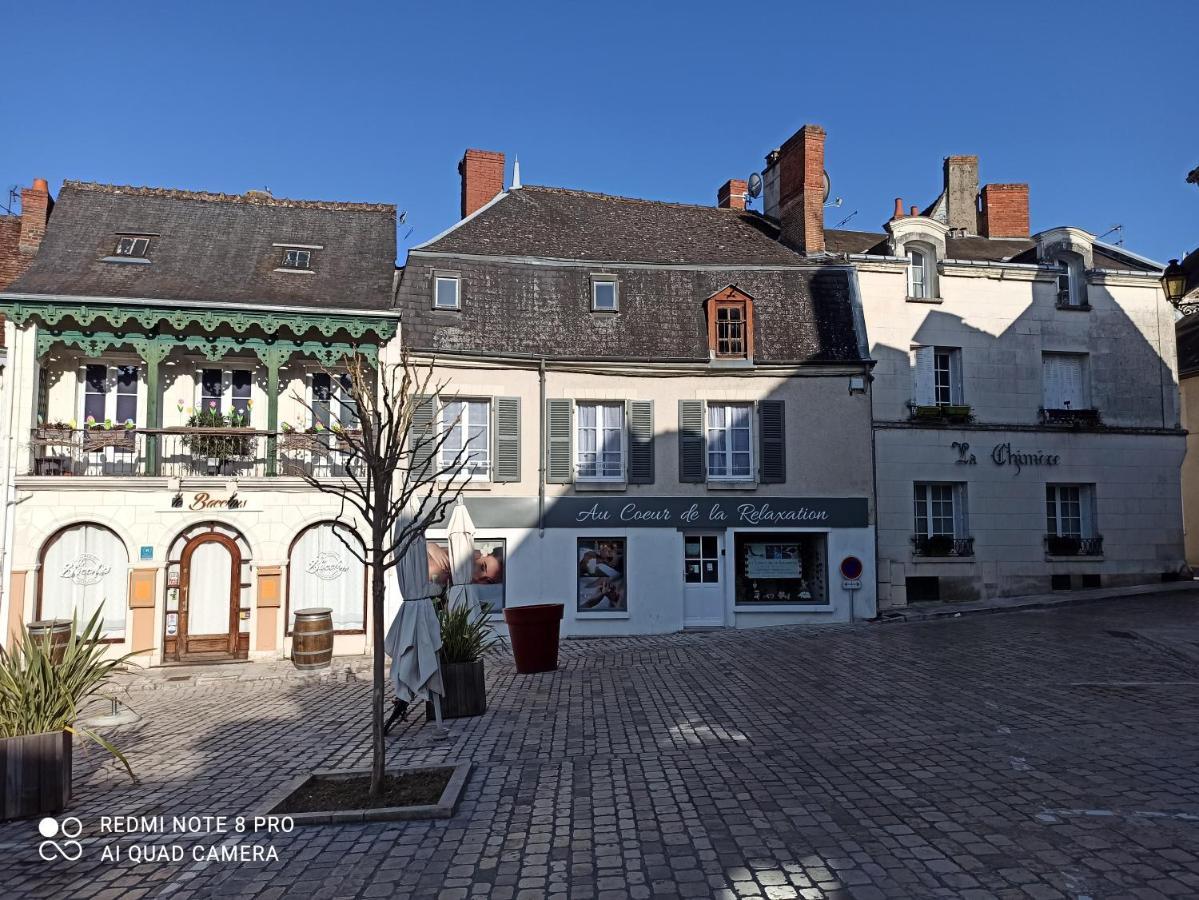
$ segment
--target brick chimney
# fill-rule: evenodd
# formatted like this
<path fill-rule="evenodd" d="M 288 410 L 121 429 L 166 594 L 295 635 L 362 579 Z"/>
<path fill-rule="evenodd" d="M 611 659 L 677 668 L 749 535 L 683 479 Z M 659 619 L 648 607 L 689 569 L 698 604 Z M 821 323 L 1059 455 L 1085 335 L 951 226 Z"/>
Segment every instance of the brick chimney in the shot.
<path fill-rule="evenodd" d="M 1009 238 L 1028 237 L 1030 232 L 1029 215 L 1029 188 L 1027 184 L 988 184 L 983 187 L 980 194 L 981 204 L 979 227 L 980 234 L 992 238 Z"/>
<path fill-rule="evenodd" d="M 823 206 L 824 202 L 824 148 L 826 133 L 821 126 L 808 124 L 804 126 L 778 150 L 778 216 L 781 227 L 780 240 L 806 254 L 819 254 L 825 251 Z"/>
<path fill-rule="evenodd" d="M 47 180 L 37 177 L 31 187 L 21 189 L 21 222 L 19 244 L 20 253 L 30 255 L 35 254 L 45 234 L 49 216 L 53 206 L 53 201 L 50 197 Z"/>
<path fill-rule="evenodd" d="M 967 234 L 975 235 L 979 233 L 978 220 L 978 196 L 979 190 L 978 157 L 974 155 L 955 155 L 944 158 L 944 187 L 947 209 L 947 224 L 950 229 L 964 229 Z"/>
<path fill-rule="evenodd" d="M 504 153 L 474 149 L 467 149 L 458 168 L 461 179 L 461 217 L 465 218 L 478 210 L 503 191 L 505 167 L 505 158 Z"/>
<path fill-rule="evenodd" d="M 717 205 L 721 208 L 729 208 L 742 210 L 746 209 L 746 198 L 747 184 L 746 180 L 732 179 L 723 184 L 718 190 L 717 197 Z"/>

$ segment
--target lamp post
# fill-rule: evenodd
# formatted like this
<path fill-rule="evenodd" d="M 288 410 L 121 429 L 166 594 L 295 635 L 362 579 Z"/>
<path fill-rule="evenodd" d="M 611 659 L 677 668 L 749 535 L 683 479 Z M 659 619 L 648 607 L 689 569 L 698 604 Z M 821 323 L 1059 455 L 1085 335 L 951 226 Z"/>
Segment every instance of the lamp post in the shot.
<path fill-rule="evenodd" d="M 1189 302 L 1183 299 L 1187 292 L 1187 286 L 1188 278 L 1186 270 L 1177 259 L 1171 259 L 1159 280 L 1167 300 L 1183 315 L 1189 315 L 1199 311 L 1199 298 L 1192 298 Z"/>

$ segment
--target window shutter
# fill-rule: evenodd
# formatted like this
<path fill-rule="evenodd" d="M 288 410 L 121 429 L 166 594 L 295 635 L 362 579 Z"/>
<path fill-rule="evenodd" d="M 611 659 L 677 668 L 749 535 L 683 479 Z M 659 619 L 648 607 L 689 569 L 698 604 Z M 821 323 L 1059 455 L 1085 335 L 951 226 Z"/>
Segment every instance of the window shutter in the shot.
<path fill-rule="evenodd" d="M 935 405 L 935 346 L 922 346 L 915 349 L 914 354 L 915 359 L 914 380 L 914 401 L 917 406 L 930 406 Z"/>
<path fill-rule="evenodd" d="M 492 480 L 496 482 L 520 482 L 520 397 L 495 397 L 492 405 L 494 420 L 494 438 L 495 444 Z"/>
<path fill-rule="evenodd" d="M 546 482 L 551 483 L 568 483 L 572 481 L 573 469 L 572 440 L 572 423 L 573 401 L 569 399 L 548 399 L 546 403 L 547 440 L 546 455 Z"/>
<path fill-rule="evenodd" d="M 653 401 L 628 401 L 627 406 L 628 436 L 628 458 L 627 481 L 631 484 L 653 484 L 655 479 L 654 454 L 654 428 Z"/>
<path fill-rule="evenodd" d="M 409 463 L 410 470 L 415 478 L 427 477 L 437 470 L 433 459 L 435 436 L 436 403 L 432 397 L 415 395 L 409 399 L 414 406 L 410 422 L 409 441 L 410 456 Z"/>
<path fill-rule="evenodd" d="M 679 400 L 679 427 L 678 431 L 679 451 L 679 482 L 703 482 L 706 476 L 705 443 L 705 403 L 701 400 Z"/>
<path fill-rule="evenodd" d="M 759 481 L 764 484 L 786 482 L 785 450 L 784 403 L 780 400 L 759 401 L 760 472 Z"/>
<path fill-rule="evenodd" d="M 1069 401 L 1071 409 L 1080 409 L 1086 406 L 1083 395 L 1082 372 L 1082 360 L 1076 356 L 1060 357 L 1062 385 L 1061 387 L 1063 399 Z"/>
<path fill-rule="evenodd" d="M 963 483 L 954 484 L 953 492 L 955 537 L 961 539 L 970 538 L 968 507 L 967 502 L 967 485 Z"/>

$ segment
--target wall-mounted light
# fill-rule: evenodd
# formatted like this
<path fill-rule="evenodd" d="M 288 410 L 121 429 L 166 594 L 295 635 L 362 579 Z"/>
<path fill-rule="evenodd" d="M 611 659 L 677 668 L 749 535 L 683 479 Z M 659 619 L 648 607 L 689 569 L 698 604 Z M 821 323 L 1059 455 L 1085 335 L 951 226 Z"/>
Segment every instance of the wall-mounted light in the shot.
<path fill-rule="evenodd" d="M 1185 271 L 1177 259 L 1172 259 L 1164 271 L 1160 280 L 1164 292 L 1168 301 L 1173 305 L 1177 306 L 1185 293 L 1187 280 Z"/>

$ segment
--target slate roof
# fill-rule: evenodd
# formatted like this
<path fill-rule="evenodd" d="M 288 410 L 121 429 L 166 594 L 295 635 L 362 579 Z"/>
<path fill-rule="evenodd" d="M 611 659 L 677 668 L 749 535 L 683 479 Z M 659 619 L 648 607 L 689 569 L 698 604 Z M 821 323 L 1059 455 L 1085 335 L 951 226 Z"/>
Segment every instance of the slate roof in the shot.
<path fill-rule="evenodd" d="M 66 181 L 59 194 L 44 239 L 30 268 L 7 288 L 7 293 L 145 299 L 204 304 L 240 304 L 386 311 L 391 305 L 396 252 L 395 206 L 278 199 L 262 194 L 232 195 L 153 188 L 126 187 Z M 149 264 L 103 262 L 113 253 L 119 233 L 154 234 L 148 254 Z M 322 245 L 313 255 L 313 274 L 276 273 L 283 252 L 276 243 Z"/>
<path fill-rule="evenodd" d="M 559 259 L 686 264 L 759 265 L 801 265 L 804 260 L 776 241 L 777 227 L 757 212 L 653 201 L 556 188 L 527 185 L 506 194 L 472 218 L 419 248 L 432 251 L 482 254 L 492 256 L 530 256 Z"/>

